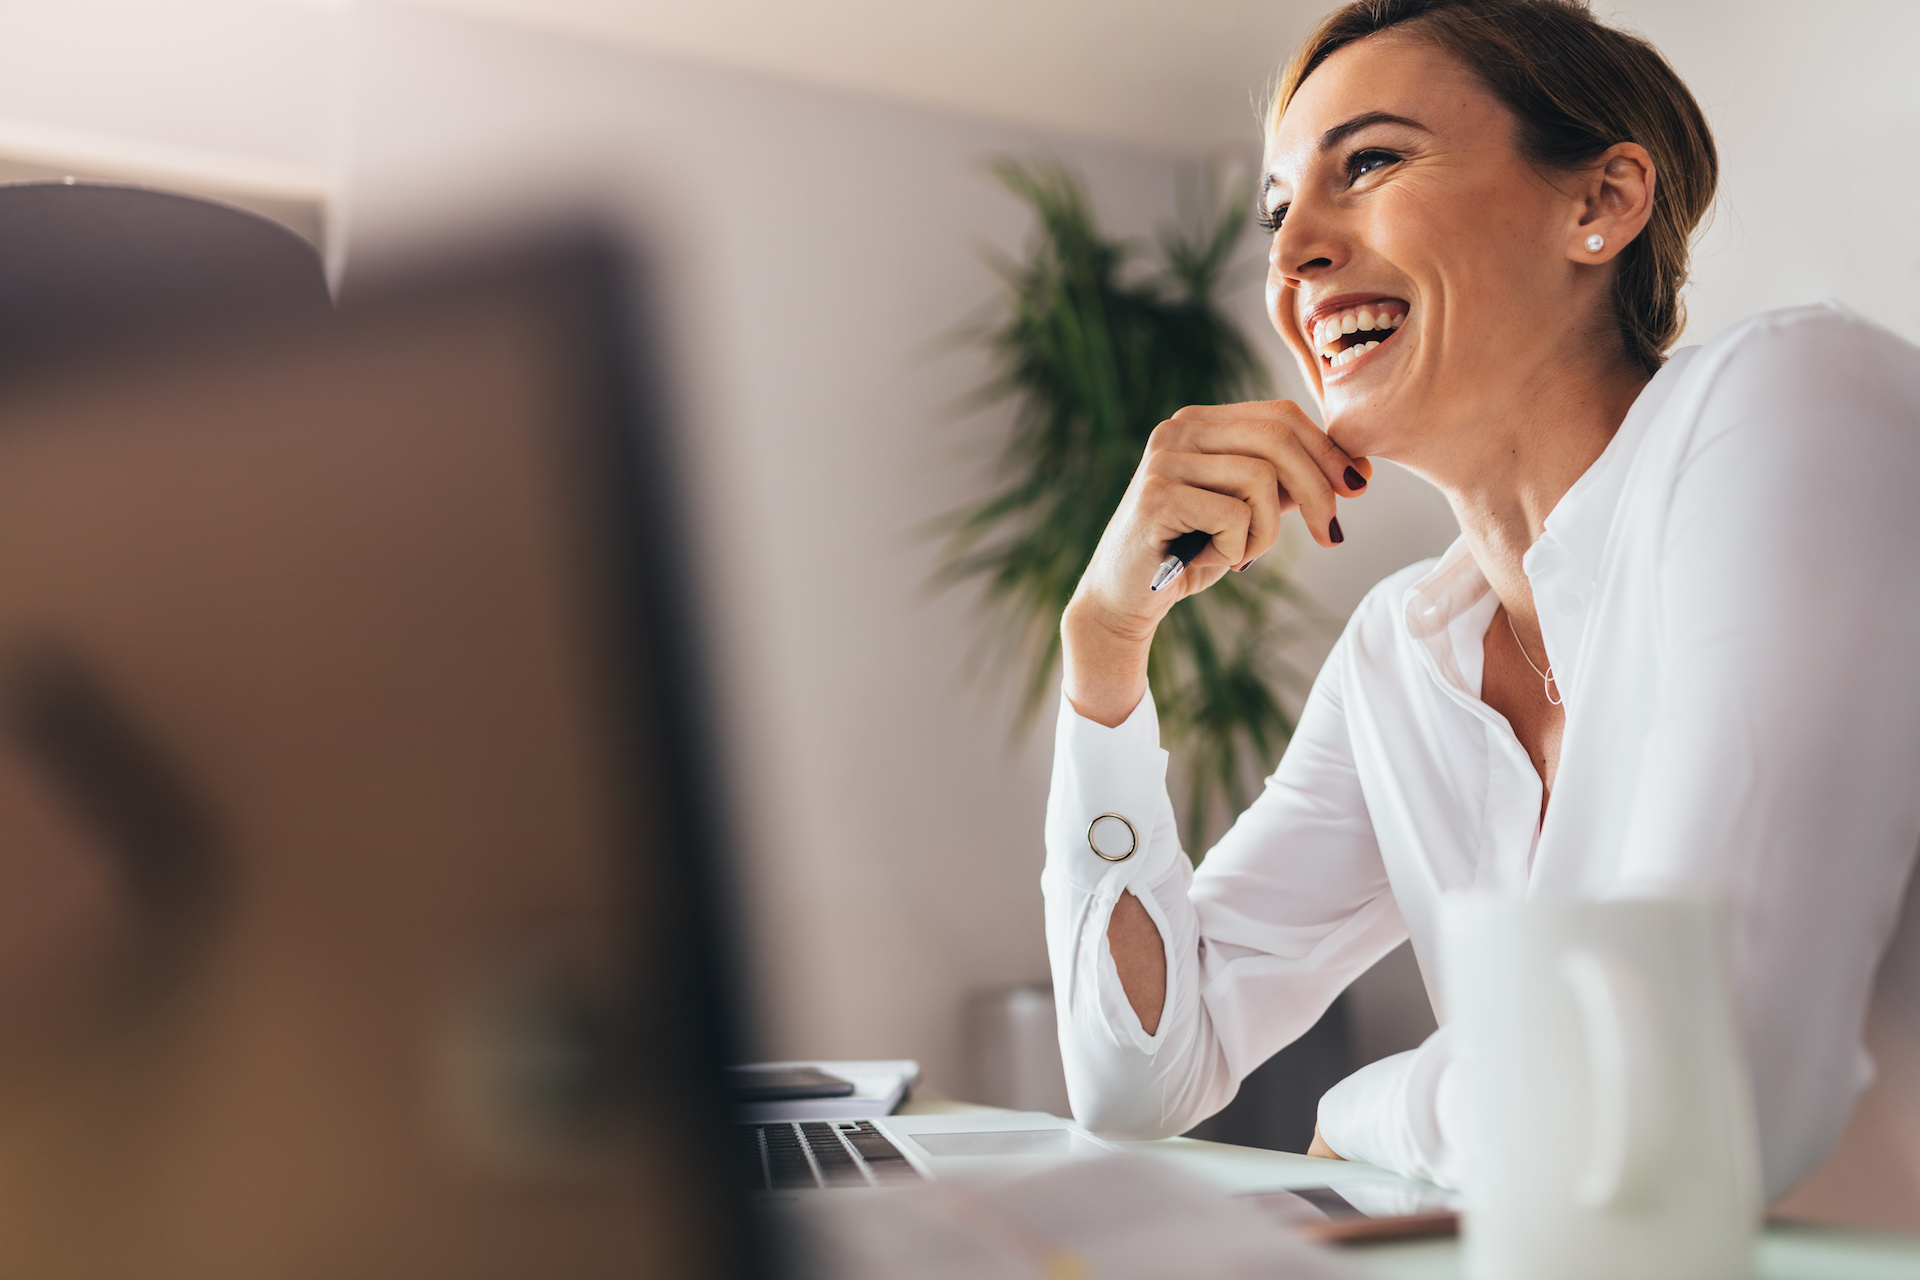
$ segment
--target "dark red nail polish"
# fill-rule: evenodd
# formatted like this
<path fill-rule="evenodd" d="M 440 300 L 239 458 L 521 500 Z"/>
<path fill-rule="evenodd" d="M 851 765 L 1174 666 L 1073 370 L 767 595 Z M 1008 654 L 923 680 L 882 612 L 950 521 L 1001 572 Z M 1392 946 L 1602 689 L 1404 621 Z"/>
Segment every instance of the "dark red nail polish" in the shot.
<path fill-rule="evenodd" d="M 1350 489 L 1359 490 L 1366 488 L 1367 480 L 1354 467 L 1350 466 L 1345 470 L 1344 478 Z"/>
<path fill-rule="evenodd" d="M 1330 520 L 1329 529 L 1329 535 L 1330 539 L 1333 543 L 1338 544 L 1344 541 L 1344 536 L 1337 518 Z"/>

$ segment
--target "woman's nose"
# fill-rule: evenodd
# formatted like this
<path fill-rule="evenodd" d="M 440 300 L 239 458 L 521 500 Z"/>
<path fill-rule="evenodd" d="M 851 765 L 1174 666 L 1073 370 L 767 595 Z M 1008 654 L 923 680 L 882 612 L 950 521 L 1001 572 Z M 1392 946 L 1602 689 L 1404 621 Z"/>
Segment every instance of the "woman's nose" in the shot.
<path fill-rule="evenodd" d="M 1296 200 L 1289 209 L 1274 239 L 1270 252 L 1270 263 L 1274 271 L 1297 286 L 1342 265 L 1350 255 L 1350 246 L 1324 211 Z"/>

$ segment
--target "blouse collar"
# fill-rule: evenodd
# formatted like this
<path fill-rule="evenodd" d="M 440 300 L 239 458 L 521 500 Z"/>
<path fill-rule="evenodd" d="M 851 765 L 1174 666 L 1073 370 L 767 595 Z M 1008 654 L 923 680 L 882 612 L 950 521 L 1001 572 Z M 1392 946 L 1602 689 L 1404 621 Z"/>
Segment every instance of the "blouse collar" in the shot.
<path fill-rule="evenodd" d="M 1591 582 L 1596 581 L 1621 494 L 1647 429 L 1670 398 L 1699 348 L 1677 350 L 1641 392 L 1609 444 L 1548 514 L 1540 540 L 1527 552 L 1522 564 L 1532 580 L 1546 562 L 1565 556 Z M 1479 644 L 1465 644 L 1459 633 L 1464 624 L 1483 630 L 1491 616 L 1490 584 L 1471 555 L 1463 536 L 1450 546 L 1431 571 L 1408 588 L 1402 604 L 1406 632 L 1430 662 L 1433 676 L 1460 692 L 1477 698 L 1479 681 Z"/>

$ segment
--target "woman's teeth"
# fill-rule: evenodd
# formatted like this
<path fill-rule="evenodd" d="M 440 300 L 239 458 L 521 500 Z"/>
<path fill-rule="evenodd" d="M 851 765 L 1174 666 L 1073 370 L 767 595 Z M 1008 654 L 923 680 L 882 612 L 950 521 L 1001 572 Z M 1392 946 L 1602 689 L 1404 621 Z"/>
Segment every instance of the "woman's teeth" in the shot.
<path fill-rule="evenodd" d="M 1409 311 L 1405 303 L 1391 301 L 1370 303 L 1322 318 L 1313 325 L 1312 336 L 1317 349 L 1330 368 L 1338 368 L 1376 347 L 1408 318 Z"/>

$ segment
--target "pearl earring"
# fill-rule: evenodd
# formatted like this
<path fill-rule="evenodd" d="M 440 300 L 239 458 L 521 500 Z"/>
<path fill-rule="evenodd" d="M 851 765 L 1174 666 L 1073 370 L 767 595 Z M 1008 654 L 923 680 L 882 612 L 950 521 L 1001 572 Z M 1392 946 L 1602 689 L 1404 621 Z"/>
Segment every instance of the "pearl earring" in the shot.
<path fill-rule="evenodd" d="M 1589 252 L 1596 253 L 1600 252 L 1605 244 L 1604 238 L 1598 234 L 1592 234 L 1585 239 L 1585 247 Z"/>

